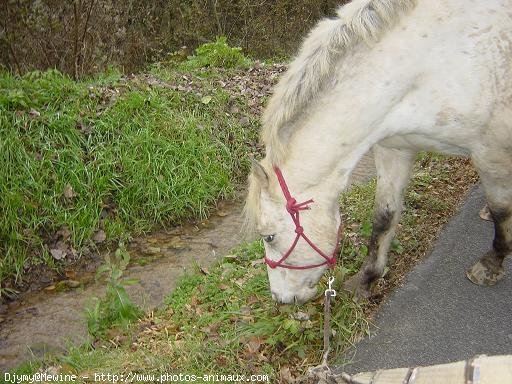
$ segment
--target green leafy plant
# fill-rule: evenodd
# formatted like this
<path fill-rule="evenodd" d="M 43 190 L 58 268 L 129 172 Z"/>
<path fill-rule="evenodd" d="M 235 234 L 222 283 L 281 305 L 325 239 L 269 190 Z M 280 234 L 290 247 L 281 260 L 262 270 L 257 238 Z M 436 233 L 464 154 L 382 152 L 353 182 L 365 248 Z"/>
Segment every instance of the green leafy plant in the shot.
<path fill-rule="evenodd" d="M 87 324 L 89 333 L 95 337 L 101 337 L 107 329 L 116 326 L 125 326 L 131 321 L 140 317 L 144 313 L 132 300 L 123 286 L 133 282 L 122 278 L 124 271 L 130 262 L 130 257 L 122 242 L 116 251 L 113 258 L 108 255 L 105 256 L 105 263 L 98 268 L 96 277 L 105 276 L 107 285 L 106 290 L 106 295 L 101 299 L 95 298 L 95 302 L 92 307 L 87 309 Z"/>
<path fill-rule="evenodd" d="M 216 67 L 231 68 L 248 66 L 251 61 L 243 55 L 241 47 L 232 47 L 227 44 L 227 38 L 223 36 L 217 38 L 214 42 L 206 43 L 199 46 L 196 50 L 194 55 L 189 57 L 182 65 L 185 69 L 208 67 Z"/>

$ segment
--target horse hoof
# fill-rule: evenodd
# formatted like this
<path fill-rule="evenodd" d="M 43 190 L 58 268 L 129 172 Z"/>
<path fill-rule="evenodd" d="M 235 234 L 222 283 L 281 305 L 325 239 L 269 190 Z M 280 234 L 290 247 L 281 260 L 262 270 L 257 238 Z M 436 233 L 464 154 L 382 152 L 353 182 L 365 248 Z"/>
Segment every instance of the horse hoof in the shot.
<path fill-rule="evenodd" d="M 473 283 L 482 286 L 492 286 L 496 284 L 500 280 L 505 276 L 505 272 L 503 267 L 496 267 L 490 268 L 484 265 L 481 260 L 479 261 L 469 269 L 466 273 L 467 278 Z"/>

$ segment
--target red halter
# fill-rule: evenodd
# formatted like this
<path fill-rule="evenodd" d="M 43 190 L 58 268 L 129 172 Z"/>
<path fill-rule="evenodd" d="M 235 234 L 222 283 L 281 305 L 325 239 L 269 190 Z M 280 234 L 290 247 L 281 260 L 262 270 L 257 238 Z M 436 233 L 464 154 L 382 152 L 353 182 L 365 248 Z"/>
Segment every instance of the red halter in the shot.
<path fill-rule="evenodd" d="M 341 232 L 341 223 L 338 229 L 338 234 L 335 247 L 330 257 L 321 250 L 304 234 L 304 230 L 300 223 L 299 211 L 310 209 L 309 204 L 315 202 L 311 199 L 301 203 L 297 203 L 296 199 L 292 197 L 290 193 L 281 171 L 278 167 L 274 167 L 274 171 L 276 175 L 283 193 L 286 200 L 286 209 L 290 215 L 295 225 L 295 229 L 296 237 L 289 249 L 278 261 L 271 260 L 265 256 L 265 263 L 272 269 L 279 267 L 290 269 L 301 270 L 314 268 L 326 265 L 330 267 L 334 267 L 336 260 L 336 255 L 339 247 L 339 243 Z M 302 266 L 296 266 L 284 264 L 284 262 L 292 252 L 301 237 L 321 256 L 326 260 L 322 263 Z"/>

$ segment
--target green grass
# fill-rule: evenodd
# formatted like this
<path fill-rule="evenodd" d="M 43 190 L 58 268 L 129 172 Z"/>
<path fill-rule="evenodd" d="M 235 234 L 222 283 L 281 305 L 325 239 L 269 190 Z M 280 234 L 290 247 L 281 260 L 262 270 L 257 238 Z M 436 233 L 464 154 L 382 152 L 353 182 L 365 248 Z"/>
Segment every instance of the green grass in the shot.
<path fill-rule="evenodd" d="M 42 367 L 61 367 L 59 371 L 85 375 L 97 372 L 110 372 L 120 374 L 131 372 L 160 375 L 169 372 L 177 372 L 199 375 L 215 373 L 222 374 L 264 374 L 269 376 L 271 382 L 284 382 L 289 371 L 295 377 L 303 375 L 308 368 L 320 362 L 322 350 L 323 300 L 324 280 L 318 285 L 318 298 L 301 306 L 275 304 L 270 298 L 266 270 L 262 262 L 263 248 L 259 240 L 233 250 L 210 269 L 197 268 L 182 277 L 175 291 L 167 297 L 164 307 L 158 312 L 150 313 L 127 328 L 114 328 L 104 333 L 94 344 L 73 348 L 64 356 L 50 357 L 45 361 L 34 364 L 33 372 Z M 474 180 L 475 175 L 468 162 L 421 154 L 413 175 L 412 182 L 406 193 L 406 209 L 397 237 L 392 247 L 390 271 L 377 286 L 384 293 L 398 283 L 406 270 L 427 251 L 441 224 L 456 208 L 457 204 Z M 368 224 L 371 217 L 375 188 L 375 180 L 342 194 L 340 201 L 344 219 L 344 238 L 339 262 L 334 271 L 338 293 L 332 305 L 332 327 L 336 333 L 332 340 L 331 364 L 342 363 L 342 353 L 359 335 L 367 330 L 369 318 L 374 304 L 357 304 L 340 289 L 342 282 L 360 267 L 366 253 L 366 242 L 370 234 Z M 450 209 L 433 211 L 431 203 L 440 193 Z M 429 174 L 429 184 L 424 184 L 425 172 Z"/>
<path fill-rule="evenodd" d="M 195 54 L 189 57 L 186 61 L 181 64 L 181 68 L 188 69 L 207 67 L 220 67 L 224 68 L 247 67 L 250 65 L 251 61 L 243 55 L 241 47 L 230 47 L 227 43 L 227 38 L 224 36 L 220 36 L 213 42 L 203 44 L 195 50 Z"/>
<path fill-rule="evenodd" d="M 266 270 L 261 260 L 263 249 L 261 242 L 257 241 L 237 248 L 208 270 L 199 268 L 182 277 L 176 290 L 167 297 L 164 309 L 154 314 L 149 314 L 129 329 L 113 329 L 93 346 L 87 345 L 73 349 L 65 356 L 51 358 L 45 362 L 44 366 L 61 366 L 61 372 L 76 373 L 80 375 L 102 371 L 120 374 L 131 372 L 159 375 L 171 372 L 200 375 L 207 374 L 268 374 L 272 383 L 279 374 L 281 368 L 289 367 L 295 371 L 296 367 L 316 363 L 321 357 L 323 313 L 321 285 L 318 299 L 302 306 L 277 305 L 272 301 L 269 293 Z M 333 353 L 339 353 L 352 339 L 353 335 L 365 329 L 367 324 L 360 307 L 341 292 L 334 302 L 332 309 L 332 324 L 337 333 L 333 343 Z M 306 313 L 307 319 L 298 316 Z M 33 369 L 38 370 L 40 365 L 36 364 Z"/>
<path fill-rule="evenodd" d="M 41 263 L 53 268 L 61 264 L 54 262 L 48 252 L 48 243 L 58 230 L 65 226 L 71 233 L 69 246 L 78 249 L 90 243 L 91 236 L 100 228 L 104 229 L 108 240 L 118 240 L 146 231 L 157 225 L 172 225 L 186 219 L 205 217 L 220 199 L 231 197 L 238 182 L 244 177 L 248 168 L 247 143 L 257 139 L 257 118 L 249 114 L 249 124 L 243 124 L 227 112 L 234 102 L 244 111 L 242 100 L 231 100 L 226 92 L 209 83 L 209 77 L 215 78 L 218 69 L 196 70 L 198 78 L 204 79 L 202 93 L 177 91 L 167 86 L 153 86 L 142 81 L 124 81 L 119 72 L 112 71 L 92 79 L 76 82 L 57 71 L 35 72 L 19 77 L 0 72 L 0 213 L 0 283 L 9 279 L 20 282 L 28 269 Z M 180 78 L 184 71 L 160 66 L 157 71 L 167 79 Z M 188 70 L 187 75 L 195 76 L 194 70 Z M 0 285 L 0 295 L 7 290 Z"/>

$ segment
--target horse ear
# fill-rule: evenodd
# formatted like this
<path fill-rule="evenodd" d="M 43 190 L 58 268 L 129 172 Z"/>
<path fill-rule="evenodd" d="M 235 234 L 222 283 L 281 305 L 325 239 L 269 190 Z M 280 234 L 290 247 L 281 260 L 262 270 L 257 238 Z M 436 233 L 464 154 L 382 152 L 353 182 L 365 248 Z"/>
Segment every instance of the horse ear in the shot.
<path fill-rule="evenodd" d="M 263 188 L 267 188 L 269 184 L 269 177 L 264 168 L 259 162 L 253 159 L 251 159 L 252 169 L 251 167 L 251 172 L 258 180 Z"/>

